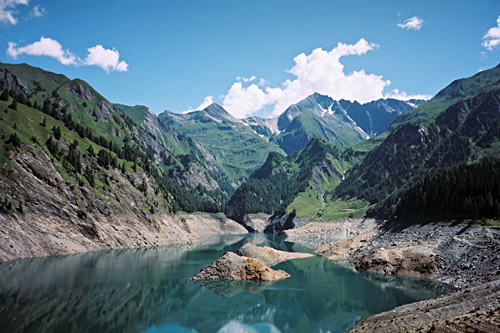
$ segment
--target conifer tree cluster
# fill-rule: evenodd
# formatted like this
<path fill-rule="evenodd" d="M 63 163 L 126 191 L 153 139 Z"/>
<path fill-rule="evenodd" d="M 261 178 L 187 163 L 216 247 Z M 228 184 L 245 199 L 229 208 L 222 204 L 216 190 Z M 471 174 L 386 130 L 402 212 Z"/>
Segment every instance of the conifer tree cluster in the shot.
<path fill-rule="evenodd" d="M 405 191 L 396 207 L 396 217 L 401 218 L 414 217 L 428 219 L 439 219 L 462 218 L 472 219 L 483 218 L 493 218 L 500 217 L 500 161 L 486 161 L 485 162 L 469 165 L 463 165 L 444 172 L 432 177 L 427 178 Z"/>

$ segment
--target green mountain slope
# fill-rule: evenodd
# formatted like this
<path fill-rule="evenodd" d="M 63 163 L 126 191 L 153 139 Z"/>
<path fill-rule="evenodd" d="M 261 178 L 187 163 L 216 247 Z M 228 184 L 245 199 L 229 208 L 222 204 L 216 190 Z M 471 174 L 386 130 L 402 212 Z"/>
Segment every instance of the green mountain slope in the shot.
<path fill-rule="evenodd" d="M 278 127 L 282 132 L 273 140 L 287 153 L 291 153 L 305 146 L 313 137 L 321 137 L 326 139 L 334 144 L 346 146 L 355 144 L 367 139 L 368 135 L 360 128 L 356 124 L 339 104 L 328 96 L 324 96 L 316 93 L 303 100 L 298 103 L 291 106 L 278 117 Z"/>
<path fill-rule="evenodd" d="M 263 213 L 283 215 L 289 210 L 296 208 L 298 216 L 307 216 L 310 212 L 310 206 L 304 202 L 306 197 L 313 195 L 315 199 L 314 204 L 315 209 L 324 206 L 329 200 L 328 192 L 337 186 L 343 178 L 346 170 L 364 155 L 360 152 L 356 152 L 351 148 L 338 147 L 322 138 L 313 138 L 304 148 L 286 157 L 276 153 L 271 153 L 264 164 L 250 176 L 249 180 L 241 185 L 233 195 L 226 206 L 226 215 L 241 222 L 245 214 L 256 213 Z M 318 211 L 314 211 L 315 217 Z"/>
<path fill-rule="evenodd" d="M 391 125 L 391 128 L 395 128 L 404 123 L 424 124 L 434 119 L 442 112 L 452 105 L 464 99 L 470 98 L 484 91 L 495 89 L 500 87 L 500 64 L 498 66 L 489 70 L 482 71 L 470 77 L 456 80 L 436 94 L 431 100 L 415 109 L 397 117 Z"/>
<path fill-rule="evenodd" d="M 316 216 L 331 217 L 352 215 L 357 216 L 365 212 L 370 216 L 387 218 L 394 216 L 396 207 L 405 190 L 425 178 L 459 165 L 480 161 L 486 158 L 500 158 L 500 85 L 500 72 L 498 67 L 488 71 L 479 73 L 471 78 L 455 81 L 427 103 L 400 115 L 387 131 L 355 146 L 345 148 L 335 147 L 330 153 L 331 158 L 325 158 L 321 152 L 313 158 L 306 154 L 307 147 L 287 157 L 271 155 L 264 165 L 244 184 L 233 195 L 226 208 L 226 213 L 241 220 L 242 214 L 259 212 L 274 213 L 294 212 L 298 216 Z M 286 126 L 290 126 L 297 118 L 309 116 L 307 111 L 292 116 Z M 313 170 L 328 160 L 327 167 L 314 174 Z"/>
<path fill-rule="evenodd" d="M 177 183 L 157 165 L 139 138 L 146 135 L 144 130 L 136 125 L 134 121 L 116 108 L 86 83 L 80 80 L 74 80 L 25 65 L 0 65 L 0 88 L 2 92 L 0 100 L 1 125 L 0 159 L 2 166 L 0 177 L 4 202 L 11 202 L 9 213 L 14 211 L 13 207 L 23 208 L 16 210 L 39 214 L 69 214 L 76 217 L 82 225 L 101 216 L 130 214 L 138 218 L 146 213 L 201 210 L 220 211 L 224 198 L 219 189 L 210 190 L 199 186 L 196 191 L 189 192 Z"/>
<path fill-rule="evenodd" d="M 296 104 L 292 105 L 278 117 L 277 124 L 279 134 L 272 138 L 285 152 L 290 153 L 303 147 L 314 137 L 323 137 L 334 144 L 342 146 L 352 146 L 379 134 L 386 130 L 389 125 L 397 116 L 409 111 L 425 102 L 424 100 L 403 101 L 394 99 L 382 99 L 363 104 L 344 100 L 336 101 L 329 97 L 315 93 Z"/>
<path fill-rule="evenodd" d="M 443 172 L 431 177 L 427 177 L 402 193 L 401 199 L 397 204 L 395 213 L 399 220 L 440 221 L 455 219 L 487 219 L 500 218 L 500 161 L 485 160 L 481 163 L 476 163 L 469 165 L 463 165 Z"/>
<path fill-rule="evenodd" d="M 456 81 L 442 91 L 430 101 L 432 109 L 442 99 L 446 105 L 451 102 L 445 98 L 452 98 L 454 103 L 433 117 L 429 112 L 429 106 L 424 105 L 412 111 L 412 120 L 394 127 L 383 142 L 366 156 L 364 160 L 352 170 L 346 180 L 335 189 L 335 197 L 344 199 L 354 197 L 366 200 L 373 204 L 379 203 L 369 214 L 386 217 L 392 216 L 401 191 L 428 176 L 460 164 L 478 161 L 485 157 L 500 158 L 500 139 L 500 102 L 499 97 L 500 89 L 497 83 L 500 78 L 498 67 L 469 78 L 464 82 Z M 465 86 L 471 89 L 456 89 Z M 482 84 L 469 84 L 473 82 Z M 417 112 L 422 112 L 421 117 Z"/>
<path fill-rule="evenodd" d="M 202 146 L 194 141 L 190 137 L 178 132 L 162 123 L 156 115 L 146 107 L 137 105 L 132 107 L 120 104 L 114 105 L 121 110 L 127 115 L 136 121 L 136 122 L 143 131 L 137 132 L 137 137 L 142 146 L 152 155 L 155 161 L 163 170 L 167 171 L 174 180 L 184 187 L 191 190 L 195 189 L 200 185 L 209 190 L 221 189 L 227 198 L 235 191 L 230 184 L 229 179 L 215 163 L 215 157 L 211 154 Z"/>
<path fill-rule="evenodd" d="M 216 157 L 216 162 L 229 178 L 235 187 L 248 177 L 249 175 L 265 161 L 269 152 L 281 152 L 280 148 L 273 143 L 269 142 L 254 131 L 248 124 L 233 117 L 221 107 L 214 103 L 203 110 L 193 112 L 186 114 L 178 114 L 167 111 L 159 115 L 160 120 L 166 125 L 192 138 L 201 144 Z"/>

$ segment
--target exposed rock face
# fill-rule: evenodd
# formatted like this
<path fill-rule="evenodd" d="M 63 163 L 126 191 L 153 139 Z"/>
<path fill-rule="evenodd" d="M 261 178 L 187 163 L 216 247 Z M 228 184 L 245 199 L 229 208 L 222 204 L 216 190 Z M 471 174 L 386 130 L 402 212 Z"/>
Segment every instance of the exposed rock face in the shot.
<path fill-rule="evenodd" d="M 303 253 L 295 253 L 276 250 L 269 247 L 259 247 L 249 241 L 237 251 L 225 253 L 224 255 L 216 260 L 209 266 L 201 271 L 192 278 L 194 280 L 246 280 L 269 281 L 277 280 L 290 277 L 289 274 L 281 270 L 274 270 L 269 267 L 290 259 L 304 258 L 311 257 L 313 254 Z"/>
<path fill-rule="evenodd" d="M 97 96 L 96 92 L 91 89 L 88 88 L 90 87 L 86 87 L 81 83 L 76 80 L 68 82 L 67 91 L 72 94 L 77 96 L 80 99 L 87 101 L 89 101 L 97 97 Z"/>
<path fill-rule="evenodd" d="M 460 290 L 436 299 L 405 305 L 364 320 L 356 324 L 351 332 L 497 332 L 500 325 L 500 271 L 499 267 L 500 249 L 500 231 L 495 229 L 422 225 L 415 225 L 381 224 L 370 231 L 362 232 L 355 236 L 320 247 L 316 252 L 332 260 L 347 259 L 355 263 L 355 268 L 380 273 L 435 278 L 443 282 L 449 283 Z M 310 228 L 306 226 L 293 231 L 298 237 Z M 329 228 L 334 233 L 336 228 Z"/>
<path fill-rule="evenodd" d="M 319 241 L 331 239 L 334 242 L 319 247 L 315 252 L 325 257 L 330 260 L 346 260 L 363 244 L 367 242 L 377 231 L 379 226 L 375 220 L 368 219 L 366 220 L 361 220 L 347 221 L 335 223 L 311 223 L 300 229 L 291 230 L 286 232 L 286 235 L 293 240 L 297 239 L 300 243 L 302 238 L 307 238 L 301 242 L 312 244 Z M 336 240 L 331 238 L 337 238 Z"/>
<path fill-rule="evenodd" d="M 272 233 L 279 234 L 285 230 L 291 229 L 298 228 L 309 223 L 310 219 L 301 217 L 293 216 L 292 214 L 288 214 L 280 217 L 272 217 L 270 218 L 267 226 L 264 231 L 266 233 Z"/>
<path fill-rule="evenodd" d="M 281 270 L 273 270 L 260 261 L 252 258 L 241 256 L 233 252 L 228 252 L 219 258 L 206 268 L 202 270 L 191 279 L 196 280 L 249 280 L 270 281 L 282 279 L 290 277 L 289 274 Z"/>
<path fill-rule="evenodd" d="M 273 266 L 281 262 L 293 259 L 306 258 L 314 256 L 308 253 L 303 253 L 282 251 L 274 249 L 270 247 L 262 246 L 264 247 L 259 247 L 252 243 L 248 242 L 237 251 L 235 252 L 239 255 L 256 259 L 260 261 L 269 266 Z"/>
<path fill-rule="evenodd" d="M 399 307 L 391 311 L 385 312 L 359 322 L 350 332 L 451 332 L 498 332 L 500 325 L 500 280 L 479 285 L 435 299 L 410 304 Z"/>
<path fill-rule="evenodd" d="M 440 256 L 425 248 L 410 247 L 406 248 L 396 247 L 398 248 L 386 249 L 384 248 L 374 249 L 362 256 L 354 263 L 357 270 L 363 270 L 376 273 L 401 275 L 414 277 L 433 278 L 437 277 L 440 271 L 444 266 L 444 259 Z"/>
<path fill-rule="evenodd" d="M 0 214 L 0 262 L 20 258 L 73 254 L 106 249 L 131 248 L 163 245 L 170 244 L 185 244 L 195 242 L 205 237 L 223 234 L 243 234 L 248 232 L 236 222 L 222 216 L 210 215 L 152 215 L 148 214 L 141 217 L 133 214 L 104 216 L 83 221 L 76 216 L 68 215 L 63 216 L 49 215 L 27 214 L 23 216 Z"/>
<path fill-rule="evenodd" d="M 270 217 L 270 215 L 257 215 L 248 214 L 244 215 L 241 221 L 239 221 L 248 231 L 253 232 L 264 232 L 264 231 L 268 225 Z"/>

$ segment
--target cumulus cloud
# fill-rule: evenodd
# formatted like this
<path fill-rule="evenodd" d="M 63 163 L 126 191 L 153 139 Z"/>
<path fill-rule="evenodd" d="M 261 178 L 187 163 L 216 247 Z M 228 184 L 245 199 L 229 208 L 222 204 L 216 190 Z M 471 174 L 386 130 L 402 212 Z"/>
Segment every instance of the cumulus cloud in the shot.
<path fill-rule="evenodd" d="M 404 21 L 404 22 L 402 25 L 401 23 L 397 24 L 397 26 L 403 29 L 410 30 L 414 30 L 418 31 L 421 30 L 424 20 L 416 16 L 414 16 Z"/>
<path fill-rule="evenodd" d="M 207 96 L 201 104 L 196 108 L 195 109 L 191 108 L 182 112 L 184 114 L 189 113 L 191 112 L 205 109 L 205 108 L 214 103 L 214 101 L 213 96 Z"/>
<path fill-rule="evenodd" d="M 402 100 L 407 101 L 407 100 L 416 99 L 420 99 L 429 100 L 433 97 L 431 95 L 421 94 L 408 94 L 405 92 L 400 91 L 397 89 L 393 89 L 392 91 L 384 95 L 384 98 L 390 98 Z"/>
<path fill-rule="evenodd" d="M 266 106 L 271 106 L 273 115 L 280 115 L 288 106 L 297 102 L 316 92 L 330 96 L 335 99 L 346 99 L 364 102 L 382 98 L 384 88 L 390 84 L 390 80 L 384 80 L 380 75 L 368 74 L 363 70 L 344 73 L 344 65 L 339 61 L 342 57 L 352 55 L 363 55 L 379 46 L 374 43 L 370 43 L 364 39 L 360 39 L 356 44 L 347 44 L 339 43 L 330 51 L 317 48 L 308 55 L 301 53 L 294 58 L 295 65 L 287 71 L 296 77 L 292 80 L 288 79 L 278 87 L 268 86 L 265 81 L 260 80 L 258 84 L 252 83 L 246 86 L 240 81 L 233 83 L 223 100 L 223 107 L 235 116 L 241 118 L 257 112 Z"/>
<path fill-rule="evenodd" d="M 257 78 L 253 77 L 246 81 L 239 77 L 232 85 L 226 94 L 221 96 L 224 108 L 234 116 L 238 118 L 244 118 L 264 109 L 271 109 L 273 117 L 281 114 L 287 107 L 300 101 L 316 92 L 329 96 L 336 100 L 345 99 L 362 103 L 382 98 L 396 98 L 406 100 L 415 98 L 420 99 L 428 99 L 432 96 L 424 95 L 410 95 L 395 89 L 385 95 L 384 90 L 391 84 L 390 80 L 386 80 L 380 75 L 367 73 L 363 70 L 346 73 L 340 59 L 345 56 L 356 55 L 362 55 L 377 48 L 377 44 L 369 42 L 362 38 L 355 44 L 338 43 L 332 50 L 315 49 L 309 54 L 301 53 L 294 58 L 294 66 L 287 71 L 295 77 L 285 80 L 281 85 L 273 87 L 263 79 L 253 82 Z"/>
<path fill-rule="evenodd" d="M 96 45 L 96 46 L 89 48 L 88 51 L 89 52 L 86 58 L 83 62 L 86 65 L 94 65 L 100 67 L 108 73 L 111 70 L 123 72 L 128 70 L 128 64 L 124 61 L 119 61 L 119 52 L 115 48 L 111 49 L 106 49 L 101 45 Z"/>
<path fill-rule="evenodd" d="M 500 45 L 500 14 L 497 19 L 497 26 L 490 28 L 487 32 L 483 37 L 482 40 L 483 38 L 482 46 L 486 48 L 486 49 L 490 51 L 494 48 Z"/>
<path fill-rule="evenodd" d="M 124 72 L 128 70 L 128 65 L 124 60 L 120 61 L 120 57 L 119 53 L 115 48 L 109 49 L 104 48 L 102 45 L 97 45 L 87 49 L 88 53 L 87 57 L 83 60 L 78 57 L 68 50 L 64 50 L 62 46 L 58 41 L 51 38 L 47 38 L 42 36 L 40 40 L 26 46 L 18 47 L 16 43 L 10 41 L 8 44 L 7 54 L 16 60 L 19 55 L 46 56 L 54 58 L 64 65 L 77 65 L 98 66 L 108 73 L 111 71 L 115 71 Z"/>
<path fill-rule="evenodd" d="M 13 42 L 9 42 L 7 52 L 8 55 L 15 59 L 20 55 L 24 54 L 36 56 L 47 56 L 52 57 L 58 60 L 61 64 L 68 65 L 77 65 L 78 61 L 77 57 L 72 53 L 68 50 L 64 50 L 61 44 L 56 40 L 50 38 L 42 37 L 39 41 L 33 43 L 22 47 L 17 47 L 17 44 Z"/>
<path fill-rule="evenodd" d="M 15 7 L 19 5 L 28 5 L 29 1 L 30 0 L 0 0 L 0 22 L 6 24 L 10 24 L 14 25 L 17 24 L 18 20 L 15 16 L 16 12 Z"/>

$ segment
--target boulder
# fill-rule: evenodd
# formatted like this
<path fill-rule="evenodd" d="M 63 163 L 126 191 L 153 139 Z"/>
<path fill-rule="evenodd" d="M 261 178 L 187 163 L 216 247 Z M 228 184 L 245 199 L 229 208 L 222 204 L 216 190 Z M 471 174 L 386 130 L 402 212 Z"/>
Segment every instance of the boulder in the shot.
<path fill-rule="evenodd" d="M 216 260 L 206 268 L 201 270 L 199 273 L 192 277 L 192 280 L 247 280 L 270 281 L 282 279 L 290 277 L 289 274 L 281 270 L 274 270 L 269 267 L 259 260 L 239 255 L 233 252 L 228 252 Z"/>
<path fill-rule="evenodd" d="M 313 255 L 308 253 L 292 252 L 282 251 L 274 249 L 270 247 L 262 246 L 264 247 L 257 247 L 253 242 L 249 242 L 244 245 L 236 252 L 238 255 L 256 259 L 260 261 L 269 266 L 273 266 L 281 262 L 293 259 L 312 257 Z"/>

